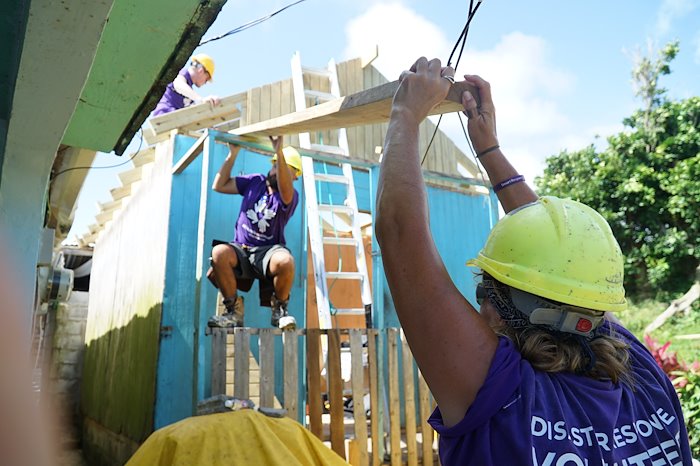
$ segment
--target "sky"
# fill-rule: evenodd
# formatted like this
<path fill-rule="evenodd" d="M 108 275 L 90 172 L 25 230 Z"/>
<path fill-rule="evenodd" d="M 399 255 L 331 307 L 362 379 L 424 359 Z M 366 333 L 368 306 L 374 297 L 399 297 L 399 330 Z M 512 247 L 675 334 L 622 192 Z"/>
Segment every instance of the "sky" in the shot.
<path fill-rule="evenodd" d="M 602 149 L 608 136 L 623 130 L 622 120 L 642 104 L 635 98 L 630 75 L 636 57 L 673 40 L 680 40 L 680 53 L 671 65 L 672 73 L 660 81 L 672 100 L 700 95 L 700 0 L 537 0 L 484 0 L 470 27 L 468 41 L 456 75 L 478 74 L 491 83 L 496 112 L 499 142 L 505 154 L 534 188 L 534 178 L 542 174 L 546 158 L 565 150 L 577 150 L 592 144 Z M 445 63 L 466 21 L 469 2 L 452 0 L 306 0 L 251 28 L 200 47 L 194 53 L 209 53 L 216 61 L 215 81 L 197 90 L 200 94 L 224 97 L 291 76 L 291 56 L 298 51 L 305 66 L 324 68 L 330 59 L 340 61 L 366 55 L 377 44 L 380 55 L 372 64 L 390 80 L 394 80 L 419 57 L 439 58 Z M 123 156 L 98 153 L 92 167 L 122 166 L 109 169 L 91 169 L 80 194 L 74 224 L 67 241 L 86 232 L 98 212 L 97 203 L 110 201 L 109 190 L 120 185 L 117 174 L 132 167 L 127 157 L 139 147 L 140 139 L 137 135 Z M 293 1 L 229 0 L 203 39 L 214 37 L 280 9 Z M 456 115 L 447 115 L 439 126 L 466 152 L 467 145 Z"/>

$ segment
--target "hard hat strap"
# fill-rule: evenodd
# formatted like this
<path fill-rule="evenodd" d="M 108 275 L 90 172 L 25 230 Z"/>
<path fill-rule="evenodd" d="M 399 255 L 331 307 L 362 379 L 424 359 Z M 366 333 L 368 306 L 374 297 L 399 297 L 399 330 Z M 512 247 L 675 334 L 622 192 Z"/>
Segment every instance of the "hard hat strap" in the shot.
<path fill-rule="evenodd" d="M 551 330 L 579 335 L 592 338 L 594 330 L 603 322 L 604 312 L 596 311 L 555 303 L 535 295 L 511 287 L 499 282 L 485 273 L 482 282 L 478 285 L 477 296 L 479 302 L 486 296 L 496 308 L 502 320 L 513 328 L 518 329 L 533 325 L 542 326 Z"/>

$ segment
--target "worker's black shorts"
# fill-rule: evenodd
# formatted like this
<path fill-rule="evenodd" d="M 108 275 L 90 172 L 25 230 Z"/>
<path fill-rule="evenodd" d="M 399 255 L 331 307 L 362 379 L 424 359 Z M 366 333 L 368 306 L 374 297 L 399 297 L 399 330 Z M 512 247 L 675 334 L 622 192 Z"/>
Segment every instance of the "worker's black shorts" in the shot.
<path fill-rule="evenodd" d="M 261 305 L 269 307 L 271 299 L 274 289 L 271 276 L 269 274 L 269 267 L 270 261 L 273 255 L 281 250 L 285 250 L 291 255 L 289 249 L 282 245 L 278 245 L 251 247 L 242 245 L 236 243 L 217 240 L 212 240 L 212 248 L 220 244 L 226 244 L 232 247 L 237 254 L 238 264 L 234 269 L 234 274 L 237 280 L 237 288 L 242 291 L 249 291 L 253 284 L 254 280 L 259 280 L 259 296 Z M 214 279 L 213 275 L 210 271 L 207 276 L 218 289 L 218 286 Z"/>

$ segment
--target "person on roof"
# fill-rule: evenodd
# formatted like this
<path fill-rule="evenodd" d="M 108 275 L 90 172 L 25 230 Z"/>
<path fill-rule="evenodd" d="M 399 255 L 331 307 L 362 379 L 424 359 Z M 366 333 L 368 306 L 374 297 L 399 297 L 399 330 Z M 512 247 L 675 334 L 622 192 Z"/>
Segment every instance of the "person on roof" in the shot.
<path fill-rule="evenodd" d="M 209 102 L 212 107 L 218 105 L 220 101 L 218 97 L 214 96 L 201 97 L 193 88 L 193 86 L 201 87 L 205 84 L 213 80 L 215 65 L 213 60 L 210 56 L 203 54 L 198 54 L 191 57 L 190 65 L 186 68 L 182 69 L 174 81 L 167 85 L 166 90 L 153 112 L 153 116 L 157 116 L 190 106 L 204 102 Z"/>
<path fill-rule="evenodd" d="M 298 205 L 299 195 L 292 183 L 302 174 L 301 155 L 291 146 L 282 147 L 282 137 L 271 138 L 275 154 L 272 159 L 272 167 L 267 175 L 255 174 L 231 177 L 231 171 L 241 146 L 229 145 L 230 151 L 213 182 L 213 189 L 219 193 L 243 195 L 243 199 L 236 223 L 234 240 L 230 242 L 214 241 L 212 252 L 209 278 L 221 291 L 226 312 L 212 317 L 207 324 L 212 327 L 235 327 L 244 326 L 243 298 L 238 296 L 237 290 L 248 291 L 255 279 L 259 279 L 260 305 L 271 307 L 271 326 L 286 329 L 296 328 L 296 319 L 288 313 L 288 302 L 294 276 L 294 258 L 285 245 L 284 229 Z"/>
<path fill-rule="evenodd" d="M 611 315 L 627 308 L 623 283 L 623 256 L 607 222 L 594 209 L 573 200 L 537 196 L 508 161 L 499 147 L 490 85 L 478 76 L 464 76 L 477 95 L 464 91 L 462 99 L 472 145 L 487 172 L 506 215 L 493 228 L 480 253 L 467 263 L 480 269 L 476 294 L 479 313 L 453 283 L 435 246 L 429 227 L 426 193 L 419 158 L 419 125 L 435 105 L 444 100 L 453 81 L 454 69 L 423 57 L 400 76 L 400 85 L 394 97 L 385 144 L 377 198 L 376 235 L 395 308 L 416 361 L 438 404 L 429 422 L 440 435 L 440 455 L 443 465 L 691 465 L 688 437 L 679 400 L 670 381 L 646 348 Z"/>

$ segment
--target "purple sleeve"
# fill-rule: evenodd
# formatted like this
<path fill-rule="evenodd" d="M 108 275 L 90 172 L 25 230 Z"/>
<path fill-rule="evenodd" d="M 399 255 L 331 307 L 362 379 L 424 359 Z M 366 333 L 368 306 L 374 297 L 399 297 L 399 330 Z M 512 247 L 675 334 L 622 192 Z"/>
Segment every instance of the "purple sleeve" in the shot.
<path fill-rule="evenodd" d="M 246 192 L 253 179 L 261 175 L 255 174 L 251 175 L 243 175 L 235 177 L 236 186 L 239 194 L 244 195 Z"/>
<path fill-rule="evenodd" d="M 522 357 L 510 340 L 504 337 L 499 337 L 499 343 L 484 383 L 478 392 L 474 400 L 461 421 L 452 427 L 445 427 L 438 407 L 429 419 L 429 423 L 441 436 L 462 436 L 482 425 L 497 413 L 511 398 L 521 383 L 521 365 Z"/>

